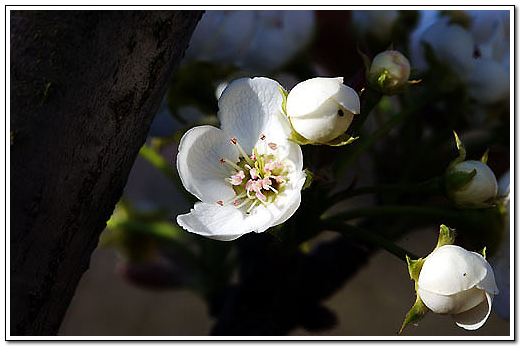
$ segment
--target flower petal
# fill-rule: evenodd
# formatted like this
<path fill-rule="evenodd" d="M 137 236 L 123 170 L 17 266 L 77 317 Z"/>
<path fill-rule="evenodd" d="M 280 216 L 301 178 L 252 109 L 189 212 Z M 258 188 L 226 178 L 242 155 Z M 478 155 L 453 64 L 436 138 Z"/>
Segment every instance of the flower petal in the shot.
<path fill-rule="evenodd" d="M 241 78 L 229 84 L 220 97 L 218 104 L 219 106 L 218 117 L 221 123 L 221 129 L 232 137 L 236 137 L 239 143 L 247 153 L 251 153 L 260 136 L 260 135 L 266 132 L 265 128 L 273 114 L 282 112 L 282 107 L 283 98 L 277 82 L 268 78 L 258 77 L 253 79 L 247 78 Z"/>
<path fill-rule="evenodd" d="M 287 99 L 287 113 L 291 118 L 304 116 L 317 110 L 324 102 L 338 93 L 342 84 L 343 86 L 343 77 L 329 78 L 318 77 L 306 80 L 297 84 L 290 92 Z"/>
<path fill-rule="evenodd" d="M 463 78 L 468 87 L 468 91 L 469 95 L 482 104 L 491 104 L 506 99 L 509 95 L 510 86 L 509 77 L 510 73 L 503 65 L 496 61 L 489 59 L 481 58 L 483 59 L 476 59 L 470 71 Z"/>
<path fill-rule="evenodd" d="M 495 277 L 494 272 L 490 264 L 482 257 L 481 256 L 481 260 L 487 271 L 485 276 L 482 281 L 477 284 L 476 287 L 486 291 L 495 295 L 499 294 L 499 290 L 495 281 Z M 480 256 L 479 254 L 476 255 Z"/>
<path fill-rule="evenodd" d="M 194 206 L 190 213 L 177 216 L 177 223 L 187 231 L 217 240 L 226 241 L 231 241 L 247 233 L 254 232 L 263 232 L 272 226 L 272 218 L 269 212 L 261 205 L 253 209 L 249 215 L 231 205 L 221 206 L 217 204 L 213 204 L 197 202 Z"/>
<path fill-rule="evenodd" d="M 277 213 L 272 215 L 276 215 L 274 220 L 272 226 L 278 225 L 284 222 L 292 216 L 296 211 L 299 207 L 301 202 L 301 189 L 305 182 L 306 178 L 306 174 L 300 171 L 298 174 L 295 174 L 289 178 L 289 182 L 295 182 L 288 191 L 288 188 L 276 198 L 275 202 L 268 206 L 267 209 L 272 212 L 274 207 L 279 203 L 278 205 L 283 205 L 283 208 L 277 210 Z"/>
<path fill-rule="evenodd" d="M 485 323 L 489 316 L 491 311 L 493 296 L 492 294 L 486 292 L 486 299 L 482 303 L 471 309 L 465 312 L 458 314 L 452 315 L 457 325 L 467 330 L 475 330 L 481 327 Z"/>
<path fill-rule="evenodd" d="M 179 147 L 177 159 L 177 168 L 182 182 L 185 188 L 203 202 L 214 203 L 220 200 L 230 200 L 235 194 L 233 188 L 225 182 L 225 178 L 230 176 L 232 169 L 226 164 L 219 163 L 221 158 L 226 158 L 238 163 L 238 153 L 236 148 L 230 143 L 227 135 L 222 131 L 215 127 L 206 125 L 195 127 L 186 132 L 182 138 Z"/>
<path fill-rule="evenodd" d="M 420 288 L 418 290 L 418 294 L 425 305 L 431 310 L 436 313 L 443 314 L 457 314 L 473 308 L 481 303 L 485 299 L 485 291 L 479 289 L 475 287 L 474 288 L 451 295 L 442 295 L 429 292 Z"/>
<path fill-rule="evenodd" d="M 360 98 L 355 90 L 347 86 L 342 84 L 339 90 L 336 94 L 332 96 L 339 104 L 350 112 L 354 114 L 360 114 Z"/>
<path fill-rule="evenodd" d="M 469 289 L 477 285 L 486 277 L 488 270 L 481 255 L 466 250 L 458 246 L 450 245 L 446 245 L 440 247 L 431 253 L 426 259 L 424 263 L 419 276 L 418 285 L 421 289 L 434 293 L 444 295 L 452 295 Z"/>

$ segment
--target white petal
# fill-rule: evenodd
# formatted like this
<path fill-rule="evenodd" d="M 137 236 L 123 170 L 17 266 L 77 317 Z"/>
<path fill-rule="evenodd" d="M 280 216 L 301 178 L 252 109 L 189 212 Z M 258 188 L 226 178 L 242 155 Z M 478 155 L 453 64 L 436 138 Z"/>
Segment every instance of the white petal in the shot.
<path fill-rule="evenodd" d="M 313 112 L 301 117 L 291 117 L 291 122 L 296 132 L 310 140 L 321 143 L 325 143 L 337 137 L 345 132 L 350 125 L 354 117 L 353 113 L 347 110 L 343 110 L 343 116 L 338 115 L 339 106 L 337 101 L 332 97 L 327 100 Z"/>
<path fill-rule="evenodd" d="M 468 251 L 458 246 L 452 245 L 444 245 L 432 252 L 426 259 L 421 270 L 419 277 L 418 284 L 420 288 L 430 292 L 445 295 L 452 295 L 469 289 L 477 285 L 484 279 L 487 274 L 487 270 L 486 266 L 482 261 L 482 256 L 473 252 Z"/>
<path fill-rule="evenodd" d="M 444 314 L 457 314 L 468 310 L 480 304 L 485 299 L 485 291 L 479 289 L 475 287 L 474 288 L 452 295 L 442 295 L 426 291 L 420 288 L 418 289 L 418 293 L 421 299 L 427 307 L 435 313 Z"/>
<path fill-rule="evenodd" d="M 322 104 L 324 102 L 339 92 L 341 84 L 343 86 L 343 77 L 331 78 L 316 77 L 302 82 L 296 85 L 290 92 L 287 99 L 287 115 L 291 117 L 297 117 L 304 116 L 317 110 Z"/>
<path fill-rule="evenodd" d="M 272 214 L 274 218 L 272 227 L 278 225 L 289 219 L 296 211 L 300 205 L 301 201 L 301 190 L 306 178 L 305 173 L 301 172 L 292 174 L 289 179 L 290 186 L 287 186 L 284 191 L 277 196 L 274 202 L 268 205 L 267 208 Z"/>
<path fill-rule="evenodd" d="M 448 65 L 460 76 L 464 76 L 470 69 L 474 62 L 473 56 L 474 48 L 473 38 L 469 32 L 463 28 L 457 25 L 449 25 L 446 19 L 440 19 L 423 33 L 421 41 L 429 43 L 435 51 L 436 56 L 438 60 Z"/>
<path fill-rule="evenodd" d="M 260 154 L 270 154 L 274 152 L 265 149 L 269 149 L 265 144 L 272 142 L 277 144 L 276 154 L 279 160 L 286 158 L 294 162 L 302 162 L 303 160 L 300 146 L 293 142 L 287 140 L 292 130 L 291 126 L 287 118 L 280 112 L 275 112 L 270 118 L 266 124 L 262 133 L 266 136 L 264 140 L 258 139 L 255 146 Z"/>
<path fill-rule="evenodd" d="M 231 205 L 227 205 L 221 206 L 217 204 L 213 204 L 197 202 L 192 210 L 187 214 L 177 216 L 177 223 L 187 231 L 217 240 L 230 241 L 250 232 L 263 232 L 272 226 L 272 217 L 265 207 L 261 206 L 256 207 L 252 210 L 250 215 L 246 215 L 243 210 L 239 210 Z"/>
<path fill-rule="evenodd" d="M 342 83 L 338 92 L 332 96 L 340 105 L 350 112 L 354 114 L 360 114 L 360 98 L 355 90 L 343 84 Z"/>
<path fill-rule="evenodd" d="M 483 264 L 486 268 L 487 271 L 485 276 L 482 281 L 477 284 L 476 287 L 486 291 L 495 295 L 499 294 L 499 290 L 495 281 L 495 277 L 494 272 L 492 268 L 488 262 L 479 254 L 475 254 L 480 257 Z"/>
<path fill-rule="evenodd" d="M 481 58 L 483 59 L 476 59 L 474 65 L 467 75 L 463 78 L 468 87 L 468 91 L 471 97 L 483 104 L 490 104 L 507 98 L 509 94 L 510 83 L 509 82 L 509 72 L 503 65 L 496 61 L 489 59 Z"/>
<path fill-rule="evenodd" d="M 493 295 L 486 292 L 486 298 L 483 302 L 472 309 L 462 313 L 454 315 L 452 315 L 457 325 L 467 330 L 475 330 L 481 327 L 485 323 L 488 318 L 491 311 Z"/>
<path fill-rule="evenodd" d="M 177 168 L 182 182 L 185 188 L 203 202 L 213 203 L 218 201 L 230 199 L 236 194 L 230 185 L 226 183 L 224 179 L 229 176 L 232 170 L 229 165 L 220 163 L 220 158 L 226 158 L 238 162 L 238 155 L 236 147 L 229 142 L 229 137 L 222 131 L 212 126 L 205 126 L 195 127 L 186 132 L 182 138 L 179 147 L 177 159 Z"/>
<path fill-rule="evenodd" d="M 239 143 L 247 153 L 251 153 L 253 148 L 260 136 L 265 132 L 265 128 L 272 115 L 277 112 L 281 112 L 281 107 L 283 99 L 281 92 L 279 90 L 279 85 L 276 81 L 266 78 L 258 77 L 253 79 L 245 78 L 239 79 L 228 85 L 218 102 L 219 107 L 218 116 L 220 120 L 222 130 L 232 137 L 236 137 Z"/>

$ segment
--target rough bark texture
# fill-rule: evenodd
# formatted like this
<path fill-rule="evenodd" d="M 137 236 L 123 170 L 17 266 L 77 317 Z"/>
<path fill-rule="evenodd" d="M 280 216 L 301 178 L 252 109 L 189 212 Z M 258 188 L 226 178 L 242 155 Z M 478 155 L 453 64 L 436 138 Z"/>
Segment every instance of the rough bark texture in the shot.
<path fill-rule="evenodd" d="M 11 69 L 11 124 L 11 156 L 10 303 L 10 335 L 55 335 L 81 276 L 88 267 L 91 253 L 98 241 L 98 237 L 121 194 L 131 167 L 140 147 L 144 143 L 148 129 L 174 70 L 183 55 L 195 26 L 201 15 L 201 11 L 13 11 L 11 15 Z"/>

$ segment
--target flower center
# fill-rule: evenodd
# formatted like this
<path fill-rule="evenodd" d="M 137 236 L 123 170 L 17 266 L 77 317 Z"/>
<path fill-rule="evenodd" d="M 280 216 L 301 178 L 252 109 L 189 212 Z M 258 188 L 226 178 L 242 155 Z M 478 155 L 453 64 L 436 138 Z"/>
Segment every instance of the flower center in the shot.
<path fill-rule="evenodd" d="M 226 158 L 221 158 L 220 163 L 229 165 L 232 169 L 229 177 L 225 178 L 226 182 L 232 186 L 237 195 L 229 202 L 219 201 L 217 203 L 222 206 L 231 202 L 237 209 L 243 209 L 246 214 L 250 214 L 251 210 L 257 205 L 262 204 L 266 205 L 274 201 L 277 195 L 283 191 L 287 182 L 288 170 L 283 161 L 278 159 L 276 154 L 277 148 L 276 143 L 266 141 L 266 136 L 262 134 L 260 138 L 264 146 L 263 154 L 259 154 L 257 148 L 254 148 L 252 154 L 248 155 L 239 144 L 235 138 L 230 139 L 231 143 L 236 145 L 240 154 L 238 162 L 234 162 Z"/>

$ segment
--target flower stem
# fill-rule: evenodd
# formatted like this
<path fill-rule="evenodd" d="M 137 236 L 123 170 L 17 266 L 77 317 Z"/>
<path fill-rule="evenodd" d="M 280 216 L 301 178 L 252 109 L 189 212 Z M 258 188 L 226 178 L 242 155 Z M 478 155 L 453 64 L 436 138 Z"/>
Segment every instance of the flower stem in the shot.
<path fill-rule="evenodd" d="M 325 214 L 320 218 L 323 220 L 334 221 L 339 222 L 369 216 L 379 216 L 401 214 L 405 214 L 437 218 L 448 220 L 456 220 L 464 222 L 465 216 L 455 211 L 447 209 L 442 209 L 420 206 L 398 205 L 386 205 L 384 206 L 379 206 L 364 208 L 354 209 L 339 213 L 329 217 Z"/>
<path fill-rule="evenodd" d="M 383 95 L 377 91 L 371 88 L 367 87 L 364 92 L 362 96 L 361 107 L 361 111 L 360 115 L 355 117 L 356 121 L 353 125 L 351 133 L 352 137 L 354 137 L 358 135 L 363 125 L 364 124 L 373 108 L 379 103 Z"/>
<path fill-rule="evenodd" d="M 389 240 L 377 234 L 364 229 L 359 228 L 351 225 L 338 222 L 334 222 L 324 221 L 322 224 L 324 228 L 346 235 L 350 235 L 362 240 L 378 246 L 392 254 L 402 260 L 406 263 L 406 256 L 407 256 L 413 259 L 418 259 L 418 256 L 395 244 Z"/>
<path fill-rule="evenodd" d="M 373 193 L 416 193 L 433 192 L 442 188 L 442 177 L 436 177 L 420 183 L 398 184 L 386 184 L 371 186 L 360 187 L 360 188 L 341 191 L 329 197 L 327 205 L 330 206 L 347 198 L 359 195 Z"/>

